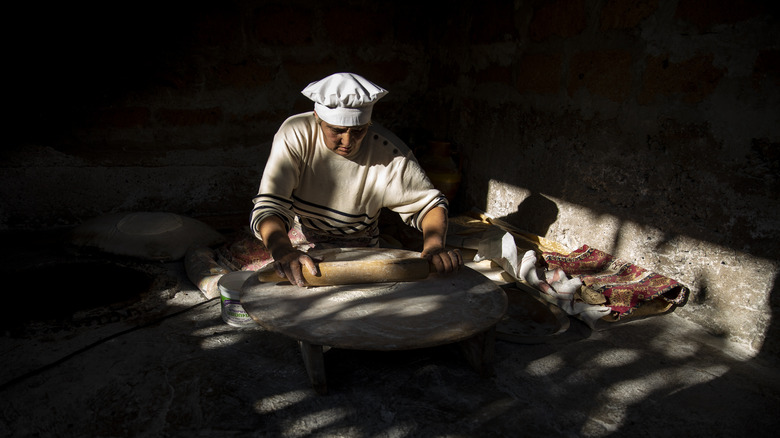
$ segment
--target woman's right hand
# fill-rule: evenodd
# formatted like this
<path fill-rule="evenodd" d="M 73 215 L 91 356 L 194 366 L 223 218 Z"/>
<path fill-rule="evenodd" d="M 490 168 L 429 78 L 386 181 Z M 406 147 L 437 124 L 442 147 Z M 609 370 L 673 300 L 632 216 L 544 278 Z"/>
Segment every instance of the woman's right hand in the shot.
<path fill-rule="evenodd" d="M 263 242 L 270 252 L 274 260 L 273 266 L 278 275 L 288 279 L 292 285 L 305 286 L 305 281 L 302 270 L 305 265 L 312 275 L 319 275 L 319 270 L 313 259 L 305 253 L 294 248 L 289 238 L 284 224 L 280 218 L 275 216 L 269 216 L 259 224 L 259 233 Z"/>
<path fill-rule="evenodd" d="M 290 283 L 302 287 L 307 286 L 302 271 L 305 266 L 313 276 L 319 275 L 319 269 L 315 262 L 310 256 L 303 252 L 291 247 L 277 250 L 273 255 L 275 260 L 273 264 L 275 270 L 279 276 L 287 278 Z"/>

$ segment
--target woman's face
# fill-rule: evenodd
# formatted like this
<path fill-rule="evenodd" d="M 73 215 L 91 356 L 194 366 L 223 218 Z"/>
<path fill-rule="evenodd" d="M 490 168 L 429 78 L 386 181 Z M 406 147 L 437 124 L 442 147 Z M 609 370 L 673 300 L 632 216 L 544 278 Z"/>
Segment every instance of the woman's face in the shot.
<path fill-rule="evenodd" d="M 324 134 L 325 142 L 327 148 L 339 155 L 346 157 L 353 155 L 358 151 L 363 139 L 368 131 L 370 124 L 363 125 L 355 127 L 347 127 L 331 125 L 324 121 L 320 120 L 319 122 Z"/>

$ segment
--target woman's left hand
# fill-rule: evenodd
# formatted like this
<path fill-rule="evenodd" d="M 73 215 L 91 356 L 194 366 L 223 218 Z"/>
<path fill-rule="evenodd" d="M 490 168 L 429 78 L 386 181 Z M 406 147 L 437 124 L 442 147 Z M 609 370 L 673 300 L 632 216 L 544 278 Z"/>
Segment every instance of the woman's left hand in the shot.
<path fill-rule="evenodd" d="M 448 249 L 440 247 L 423 249 L 421 255 L 434 265 L 437 273 L 442 274 L 454 272 L 458 270 L 463 264 L 463 260 L 459 250 L 457 249 Z"/>

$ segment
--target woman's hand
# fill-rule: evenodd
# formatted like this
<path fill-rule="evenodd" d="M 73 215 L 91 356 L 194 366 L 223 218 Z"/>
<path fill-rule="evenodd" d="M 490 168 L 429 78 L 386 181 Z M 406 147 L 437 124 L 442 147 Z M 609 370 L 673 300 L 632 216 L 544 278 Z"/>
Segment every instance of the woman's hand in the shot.
<path fill-rule="evenodd" d="M 446 208 L 435 207 L 427 212 L 422 219 L 423 243 L 423 250 L 421 255 L 434 265 L 438 273 L 449 273 L 457 271 L 463 264 L 463 259 L 458 249 L 447 250 L 445 246 L 448 220 Z"/>
<path fill-rule="evenodd" d="M 270 216 L 262 221 L 259 225 L 259 232 L 266 247 L 270 251 L 274 261 L 273 265 L 278 275 L 287 278 L 291 284 L 299 286 L 305 286 L 305 281 L 302 270 L 305 265 L 312 275 L 319 275 L 319 270 L 313 259 L 305 253 L 294 248 L 289 238 L 284 224 L 281 219 L 275 216 Z"/>
<path fill-rule="evenodd" d="M 287 278 L 291 284 L 303 287 L 306 283 L 302 272 L 304 265 L 312 275 L 319 275 L 319 270 L 315 262 L 310 256 L 303 252 L 292 248 L 276 251 L 282 254 L 274 254 L 274 261 L 273 265 L 276 272 L 279 276 Z"/>
<path fill-rule="evenodd" d="M 444 274 L 457 271 L 463 264 L 463 260 L 459 250 L 457 249 L 448 250 L 442 247 L 425 248 L 420 255 L 425 258 L 432 264 L 433 264 L 439 274 Z"/>

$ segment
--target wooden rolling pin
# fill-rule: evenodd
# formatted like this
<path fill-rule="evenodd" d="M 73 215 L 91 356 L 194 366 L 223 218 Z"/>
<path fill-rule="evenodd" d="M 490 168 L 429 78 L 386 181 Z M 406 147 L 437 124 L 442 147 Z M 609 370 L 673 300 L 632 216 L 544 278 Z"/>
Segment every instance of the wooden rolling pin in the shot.
<path fill-rule="evenodd" d="M 419 257 L 378 260 L 328 261 L 318 263 L 320 275 L 316 276 L 312 275 L 305 266 L 302 270 L 304 279 L 308 286 L 320 286 L 371 283 L 412 281 L 427 278 L 430 272 L 436 272 L 434 267 L 430 265 L 427 259 Z M 287 279 L 278 275 L 271 265 L 258 271 L 258 279 L 262 282 L 274 282 L 287 281 Z"/>

